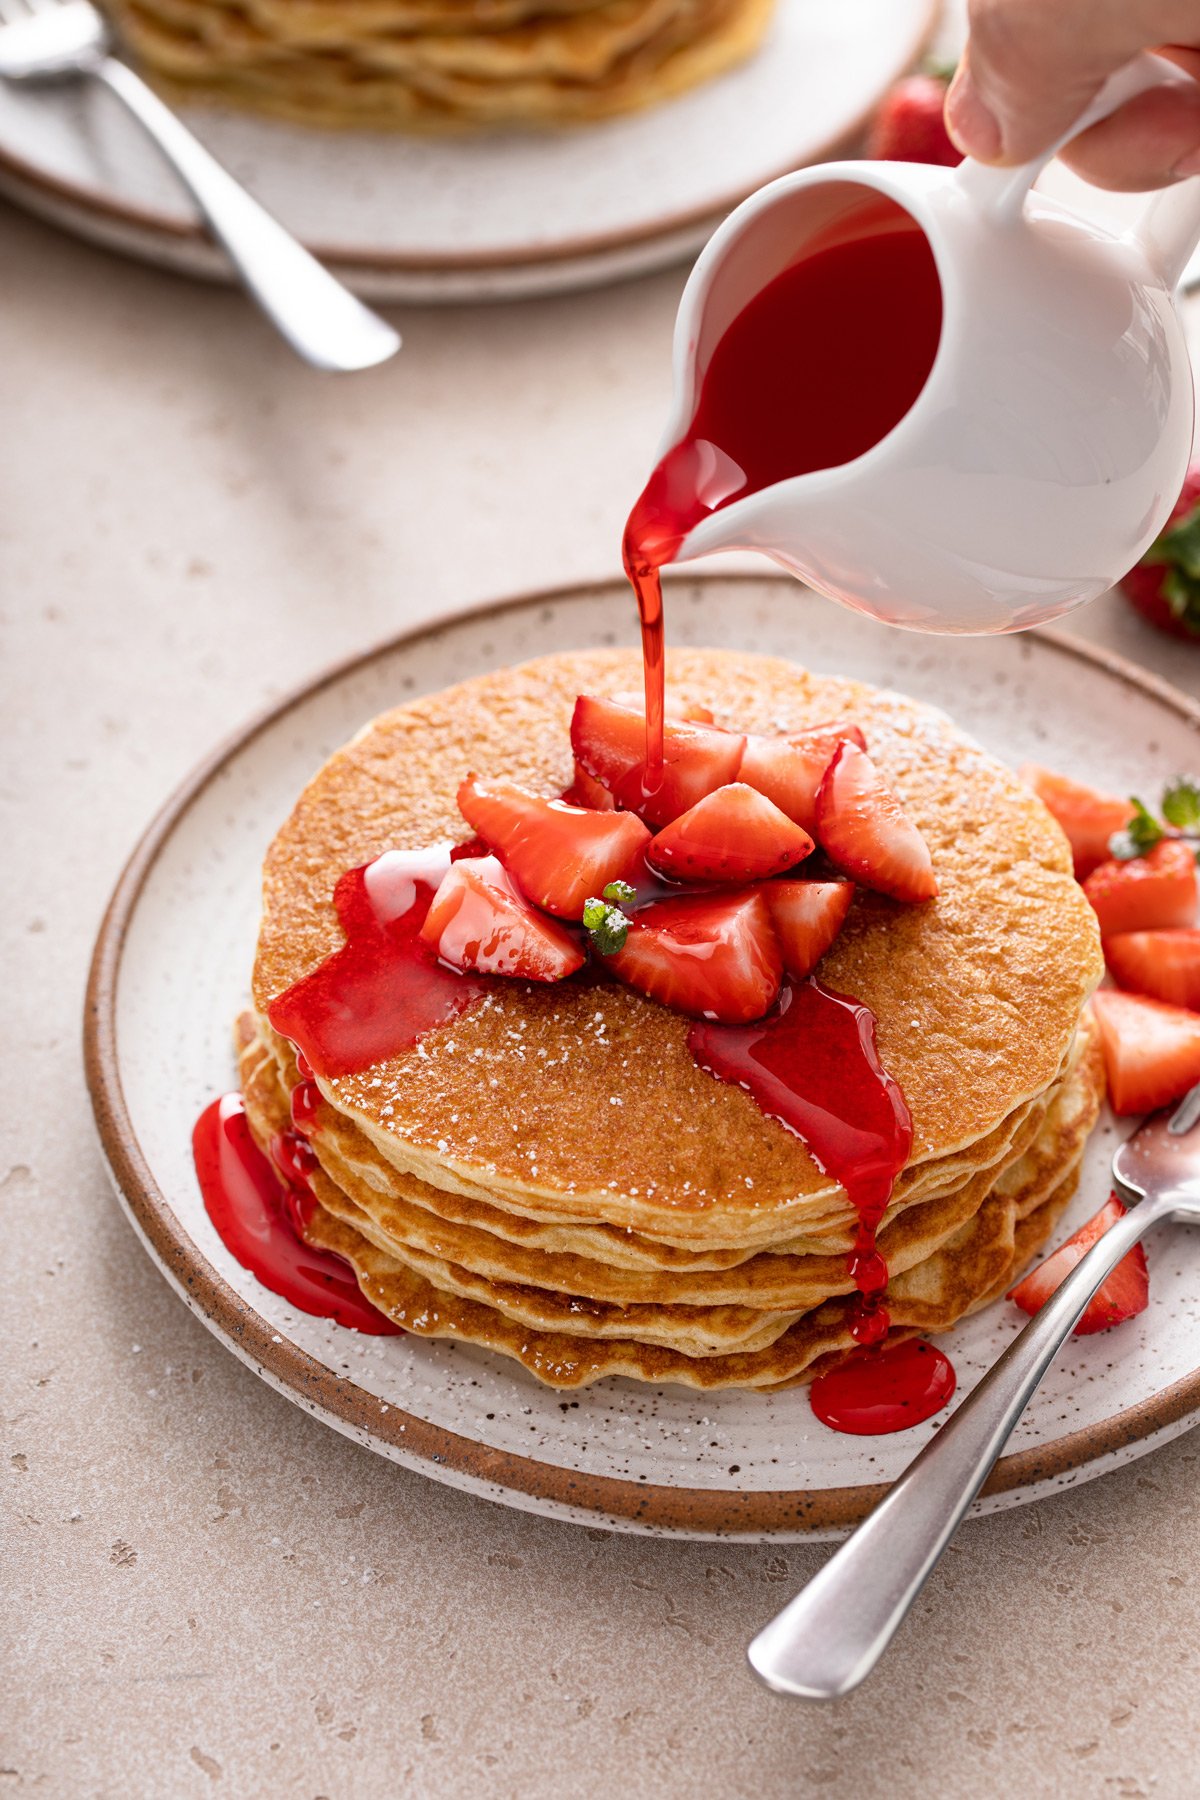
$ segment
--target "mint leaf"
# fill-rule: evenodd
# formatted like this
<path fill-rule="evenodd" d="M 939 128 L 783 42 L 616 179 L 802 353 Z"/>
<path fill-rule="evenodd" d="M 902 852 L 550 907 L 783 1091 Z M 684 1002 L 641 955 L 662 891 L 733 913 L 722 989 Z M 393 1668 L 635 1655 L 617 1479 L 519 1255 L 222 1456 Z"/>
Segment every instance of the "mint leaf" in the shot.
<path fill-rule="evenodd" d="M 1114 834 L 1109 841 L 1109 853 L 1117 861 L 1127 861 L 1144 855 L 1163 839 L 1165 834 L 1161 825 L 1137 797 L 1131 797 L 1134 815 L 1126 829 Z"/>
<path fill-rule="evenodd" d="M 603 896 L 605 900 L 620 904 L 627 904 L 636 899 L 636 889 L 630 884 L 623 880 L 614 880 L 606 885 L 603 890 Z"/>
<path fill-rule="evenodd" d="M 1163 792 L 1162 815 L 1168 823 L 1181 830 L 1191 832 L 1200 830 L 1200 782 L 1188 776 L 1178 776 L 1166 785 Z"/>
<path fill-rule="evenodd" d="M 618 906 L 609 904 L 604 899 L 593 897 L 586 901 L 583 912 L 582 920 L 589 933 L 594 949 L 601 955 L 613 955 L 624 946 L 631 922 Z"/>

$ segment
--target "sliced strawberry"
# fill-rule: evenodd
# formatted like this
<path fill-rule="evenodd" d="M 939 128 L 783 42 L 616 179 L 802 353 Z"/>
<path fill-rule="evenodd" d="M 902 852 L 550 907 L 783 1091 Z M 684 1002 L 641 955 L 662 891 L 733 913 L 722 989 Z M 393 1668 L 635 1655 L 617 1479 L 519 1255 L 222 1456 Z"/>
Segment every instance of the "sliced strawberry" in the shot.
<path fill-rule="evenodd" d="M 839 742 L 817 795 L 817 838 L 833 862 L 860 883 L 904 901 L 931 900 L 939 891 L 927 844 L 896 798 L 886 786 L 869 757 L 852 741 Z"/>
<path fill-rule="evenodd" d="M 1180 1097 L 1200 1079 L 1200 1015 L 1156 1000 L 1104 988 L 1092 995 L 1091 1004 L 1100 1031 L 1111 1104 L 1116 1113 L 1124 1115 L 1154 1110 Z"/>
<path fill-rule="evenodd" d="M 1104 940 L 1104 951 L 1110 972 L 1122 988 L 1200 1013 L 1200 928 L 1123 932 Z"/>
<path fill-rule="evenodd" d="M 567 804 L 584 807 L 597 811 L 612 811 L 617 806 L 614 798 L 604 786 L 589 775 L 576 759 L 573 765 L 573 778 L 571 784 L 560 796 Z"/>
<path fill-rule="evenodd" d="M 1195 855 L 1190 847 L 1178 839 L 1163 839 L 1146 854 L 1125 861 L 1107 860 L 1096 867 L 1083 883 L 1083 890 L 1096 912 L 1102 935 L 1190 926 L 1196 921 L 1197 883 Z"/>
<path fill-rule="evenodd" d="M 710 725 L 714 724 L 714 714 L 708 707 L 698 703 L 682 701 L 667 691 L 664 698 L 664 717 Z M 639 694 L 624 692 L 612 696 L 612 702 L 639 712 L 643 711 L 643 697 Z"/>
<path fill-rule="evenodd" d="M 579 919 L 586 899 L 601 892 L 605 884 L 623 876 L 650 840 L 648 828 L 632 813 L 593 811 L 536 796 L 515 784 L 486 782 L 472 776 L 460 786 L 457 798 L 463 817 L 499 857 L 524 894 L 535 904 L 561 916 Z"/>
<path fill-rule="evenodd" d="M 636 709 L 588 696 L 579 696 L 572 721 L 571 740 L 576 759 L 593 778 L 655 826 L 666 825 L 712 791 L 735 780 L 745 742 L 744 736 L 690 721 L 666 719 L 664 733 L 664 766 L 662 779 L 653 793 L 645 793 L 641 779 L 646 757 L 646 731 L 644 715 Z"/>
<path fill-rule="evenodd" d="M 1030 1316 L 1035 1315 L 1086 1253 L 1127 1211 L 1115 1193 L 1098 1213 L 1009 1292 L 1007 1297 Z M 1104 1330 L 1144 1311 L 1149 1301 L 1149 1277 L 1144 1250 L 1139 1243 L 1130 1250 L 1096 1292 L 1074 1330 L 1076 1335 L 1085 1335 Z"/>
<path fill-rule="evenodd" d="M 761 791 L 808 833 L 816 833 L 816 795 L 839 742 L 852 741 L 865 752 L 867 743 L 860 728 L 851 722 L 840 721 L 778 736 L 748 735 L 737 779 Z"/>
<path fill-rule="evenodd" d="M 514 886 L 500 861 L 491 856 L 454 862 L 433 898 L 420 935 L 444 962 L 456 968 L 545 982 L 559 981 L 581 967 L 585 956 L 576 941 L 561 927 L 535 910 Z"/>
<path fill-rule="evenodd" d="M 647 850 L 647 861 L 677 880 L 705 880 L 743 883 L 782 873 L 812 853 L 813 839 L 758 790 L 737 781 L 715 790 L 657 834 Z"/>
<path fill-rule="evenodd" d="M 677 1011 L 724 1022 L 745 1023 L 764 1015 L 774 1002 L 782 977 L 781 953 L 761 889 L 746 889 L 733 893 L 669 900 L 647 907 L 633 918 L 623 949 L 605 959 L 608 967 L 627 985 Z"/>
<path fill-rule="evenodd" d="M 1020 777 L 1034 790 L 1061 827 L 1071 844 L 1076 876 L 1081 881 L 1109 857 L 1108 843 L 1112 835 L 1128 825 L 1134 810 L 1131 803 L 1087 786 L 1033 763 L 1025 763 L 1019 770 Z"/>
<path fill-rule="evenodd" d="M 761 889 L 767 902 L 788 973 L 799 980 L 808 976 L 837 937 L 853 900 L 854 884 L 846 881 L 826 882 L 799 879 L 770 881 Z"/>

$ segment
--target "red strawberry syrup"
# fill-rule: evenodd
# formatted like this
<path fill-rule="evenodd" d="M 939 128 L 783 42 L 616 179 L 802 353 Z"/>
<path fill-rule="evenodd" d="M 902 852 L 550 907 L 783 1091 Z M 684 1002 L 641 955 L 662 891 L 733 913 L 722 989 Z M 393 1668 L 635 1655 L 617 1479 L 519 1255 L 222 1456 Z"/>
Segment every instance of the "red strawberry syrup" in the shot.
<path fill-rule="evenodd" d="M 763 1110 L 801 1138 L 822 1170 L 845 1188 L 859 1220 L 849 1268 L 858 1292 L 850 1328 L 860 1344 L 878 1344 L 890 1327 L 883 1299 L 887 1283 L 887 1267 L 876 1247 L 876 1237 L 896 1176 L 907 1160 L 913 1139 L 911 1119 L 899 1085 L 883 1068 L 876 1050 L 874 1017 L 865 1005 L 828 990 L 813 978 L 800 983 L 786 981 L 776 1008 L 765 1018 L 743 1027 L 698 1021 L 689 1031 L 688 1043 L 696 1063 L 718 1078 L 744 1087 Z"/>
<path fill-rule="evenodd" d="M 216 1230 L 235 1259 L 269 1289 L 302 1311 L 372 1335 L 398 1335 L 401 1329 L 365 1300 L 351 1270 L 337 1255 L 305 1245 L 297 1229 L 308 1196 L 304 1183 L 307 1173 L 289 1141 L 295 1134 L 286 1132 L 274 1147 L 290 1178 L 285 1180 L 253 1140 L 240 1094 L 230 1094 L 213 1101 L 201 1114 L 193 1131 L 194 1160 L 205 1207 Z M 312 1157 L 312 1152 L 302 1139 L 295 1140 Z"/>
<path fill-rule="evenodd" d="M 745 1087 L 762 1109 L 800 1137 L 824 1172 L 844 1187 L 859 1219 L 849 1269 L 858 1293 L 850 1315 L 850 1331 L 864 1348 L 811 1384 L 810 1399 L 816 1416 L 836 1429 L 863 1434 L 893 1432 L 921 1422 L 945 1405 L 955 1389 L 954 1370 L 944 1354 L 930 1345 L 905 1341 L 883 1346 L 890 1324 L 885 1304 L 888 1270 L 875 1240 L 897 1176 L 910 1156 L 912 1121 L 898 1083 L 884 1070 L 876 1046 L 874 1017 L 865 1005 L 831 991 L 812 978 L 800 983 L 786 981 L 776 1008 L 763 1020 L 741 1027 L 698 1021 L 689 1032 L 689 1048 L 698 1064 L 718 1078 Z"/>
<path fill-rule="evenodd" d="M 936 1346 L 921 1340 L 900 1340 L 880 1350 L 858 1350 L 812 1383 L 809 1396 L 814 1414 L 829 1427 L 853 1435 L 883 1435 L 918 1425 L 948 1404 L 956 1389 L 956 1374 L 948 1357 Z"/>
<path fill-rule="evenodd" d="M 427 1032 L 459 1015 L 495 985 L 495 978 L 455 972 L 443 965 L 418 935 L 437 888 L 451 861 L 449 845 L 425 852 L 390 852 L 340 877 L 332 900 L 347 941 L 321 964 L 275 1000 L 267 1011 L 273 1028 L 296 1045 L 311 1073 L 328 1078 L 357 1072 L 411 1048 Z"/>
<path fill-rule="evenodd" d="M 901 208 L 895 206 L 895 228 L 822 249 L 800 259 L 767 283 L 733 320 L 713 350 L 702 380 L 696 411 L 684 437 L 660 461 L 628 519 L 623 544 L 624 563 L 636 593 L 642 628 L 647 724 L 646 785 L 651 792 L 662 766 L 664 648 L 660 568 L 674 559 L 685 537 L 703 518 L 733 501 L 795 476 L 848 463 L 878 443 L 909 411 L 924 386 L 935 358 L 942 322 L 941 290 L 933 254 L 922 231 Z"/>

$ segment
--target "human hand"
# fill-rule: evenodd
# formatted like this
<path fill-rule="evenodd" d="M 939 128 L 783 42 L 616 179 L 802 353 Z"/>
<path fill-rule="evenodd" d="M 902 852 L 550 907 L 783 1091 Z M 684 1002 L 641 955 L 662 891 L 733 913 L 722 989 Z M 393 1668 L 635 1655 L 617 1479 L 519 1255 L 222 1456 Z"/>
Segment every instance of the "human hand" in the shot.
<path fill-rule="evenodd" d="M 1139 192 L 1200 172 L 1200 0 L 969 0 L 969 45 L 947 96 L 946 119 L 951 136 L 963 151 L 985 162 L 1013 165 L 1032 160 L 1064 134 L 1092 101 L 1105 80 L 1143 50 L 1154 49 L 1170 57 L 1193 80 L 1163 86 L 1139 96 L 1074 140 L 1062 154 L 1063 160 L 1094 185 Z"/>

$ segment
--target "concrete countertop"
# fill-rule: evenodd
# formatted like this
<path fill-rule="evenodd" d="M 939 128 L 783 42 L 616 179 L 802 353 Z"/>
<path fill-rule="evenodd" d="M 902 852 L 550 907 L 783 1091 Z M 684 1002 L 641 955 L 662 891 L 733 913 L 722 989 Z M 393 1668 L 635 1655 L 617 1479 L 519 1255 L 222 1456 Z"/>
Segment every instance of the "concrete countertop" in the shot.
<path fill-rule="evenodd" d="M 497 308 L 407 312 L 403 356 L 371 376 L 328 380 L 301 369 L 239 296 L 123 263 L 0 209 L 0 591 L 2 595 L 5 1064 L 0 1184 L 4 1205 L 6 1699 L 0 1789 L 60 1796 L 542 1796 L 832 1795 L 838 1800 L 949 1800 L 961 1796 L 1195 1796 L 1200 1628 L 1196 1434 L 1091 1485 L 965 1526 L 888 1661 L 860 1694 L 820 1711 L 771 1698 L 745 1672 L 745 1641 L 826 1556 L 825 1548 L 677 1544 L 575 1529 L 479 1502 L 391 1466 L 327 1430 L 255 1379 L 180 1305 L 139 1248 L 108 1191 L 83 1086 L 78 1042 L 84 975 L 101 908 L 130 846 L 153 810 L 217 738 L 322 665 L 422 618 L 508 592 L 615 573 L 622 516 L 646 468 L 665 407 L 678 272 L 585 296 Z M 1111 596 L 1074 621 L 1075 628 L 1200 694 L 1200 653 L 1149 633 Z"/>

